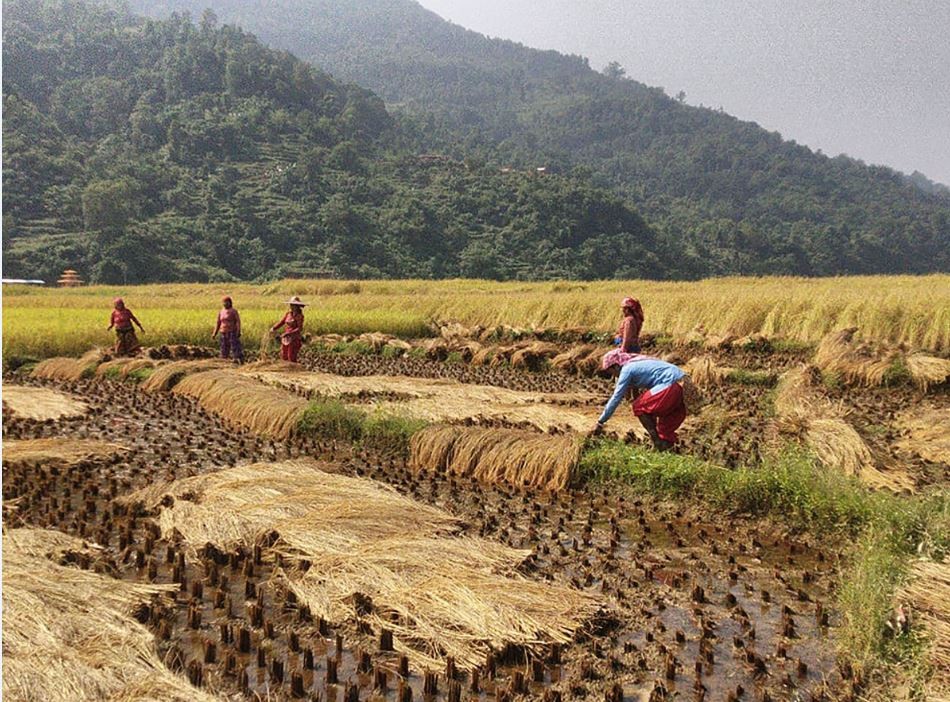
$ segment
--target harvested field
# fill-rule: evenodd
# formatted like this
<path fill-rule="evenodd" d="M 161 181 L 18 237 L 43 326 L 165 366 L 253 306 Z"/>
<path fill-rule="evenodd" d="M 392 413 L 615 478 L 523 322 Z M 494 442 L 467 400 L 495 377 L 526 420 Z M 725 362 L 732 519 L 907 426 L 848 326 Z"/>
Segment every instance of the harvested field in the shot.
<path fill-rule="evenodd" d="M 27 386 L 4 384 L 2 390 L 2 400 L 4 408 L 11 412 L 16 417 L 41 421 L 80 416 L 88 410 L 88 406 L 76 397 L 47 388 Z"/>
<path fill-rule="evenodd" d="M 247 376 L 228 371 L 219 370 L 193 373 L 182 378 L 173 388 L 174 393 L 194 398 L 207 410 L 217 414 L 233 424 L 250 430 L 259 435 L 276 438 L 287 438 L 295 431 L 307 406 L 307 401 Z"/>
<path fill-rule="evenodd" d="M 57 533 L 34 529 L 14 529 L 3 534 L 3 699 L 14 701 L 98 702 L 105 699 L 131 702 L 161 699 L 173 702 L 190 702 L 219 699 L 198 690 L 167 669 L 158 654 L 154 636 L 133 618 L 133 611 L 154 598 L 174 590 L 174 586 L 125 583 L 103 575 L 60 565 L 51 560 L 66 552 L 84 550 L 82 541 Z"/>
<path fill-rule="evenodd" d="M 469 476 L 484 482 L 504 482 L 515 486 L 556 491 L 566 488 L 570 483 L 579 460 L 583 441 L 577 436 L 551 437 L 523 431 L 488 429 L 435 425 L 415 433 L 410 442 L 410 467 L 416 470 L 443 470 L 459 476 Z"/>
<path fill-rule="evenodd" d="M 241 372 L 268 384 L 303 391 L 311 396 L 331 398 L 353 396 L 371 397 L 375 394 L 408 398 L 397 401 L 381 400 L 374 405 L 382 414 L 399 414 L 432 422 L 501 422 L 508 425 L 530 427 L 541 431 L 586 432 L 594 425 L 606 398 L 588 393 L 533 393 L 514 391 L 492 386 L 464 384 L 444 379 L 425 380 L 411 377 L 367 376 L 348 377 L 301 371 L 271 370 L 265 367 L 249 367 Z M 619 413 L 609 428 L 618 433 L 642 431 L 632 417 Z"/>
<path fill-rule="evenodd" d="M 513 571 L 530 553 L 478 538 L 458 536 L 460 523 L 443 511 L 417 503 L 373 481 L 325 473 L 314 462 L 283 462 L 238 468 L 176 482 L 161 491 L 177 498 L 161 510 L 158 520 L 164 537 L 178 532 L 193 550 L 209 543 L 222 550 L 254 547 L 267 534 L 276 533 L 272 547 L 294 563 L 307 562 L 307 568 L 292 567 L 284 572 L 290 589 L 315 613 L 333 621 L 363 617 L 376 630 L 387 628 L 393 632 L 395 650 L 409 654 L 411 659 L 427 665 L 442 665 L 448 656 L 467 669 L 480 664 L 488 652 L 510 644 L 530 648 L 552 643 L 564 643 L 599 607 L 593 597 L 567 588 L 529 581 Z M 131 502 L 146 496 L 154 509 L 163 502 L 150 487 L 145 494 L 129 496 Z M 354 592 L 373 603 L 369 612 L 359 612 Z"/>
<path fill-rule="evenodd" d="M 156 367 L 156 361 L 149 358 L 118 358 L 102 363 L 96 368 L 95 373 L 101 376 L 115 376 L 121 378 L 127 378 L 129 374 L 142 369 L 150 369 Z"/>

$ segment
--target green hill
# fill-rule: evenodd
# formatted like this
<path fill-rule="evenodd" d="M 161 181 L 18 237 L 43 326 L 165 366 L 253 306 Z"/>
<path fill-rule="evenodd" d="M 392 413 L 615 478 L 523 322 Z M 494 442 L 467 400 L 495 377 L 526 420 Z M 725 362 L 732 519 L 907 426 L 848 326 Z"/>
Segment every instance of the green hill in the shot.
<path fill-rule="evenodd" d="M 686 273 L 637 213 L 618 196 L 577 178 L 517 169 L 504 173 L 494 166 L 446 155 L 419 153 L 417 138 L 396 123 L 377 96 L 362 88 L 340 82 L 285 53 L 269 49 L 239 28 L 218 25 L 210 15 L 196 24 L 187 19 L 143 20 L 120 8 L 71 0 L 10 0 L 4 3 L 3 44 L 4 276 L 54 278 L 65 267 L 77 268 L 88 280 L 124 283 L 154 281 L 252 279 L 292 276 L 556 278 L 667 277 Z"/>
<path fill-rule="evenodd" d="M 789 273 L 812 274 L 950 271 L 950 192 L 925 180 L 844 157 L 830 158 L 723 112 L 689 106 L 619 74 L 595 73 L 583 58 L 527 48 L 512 42 L 488 38 L 443 20 L 411 0 L 148 0 L 135 0 L 151 13 L 188 10 L 196 14 L 210 6 L 224 21 L 240 24 L 274 47 L 286 49 L 340 77 L 372 89 L 387 101 L 425 148 L 444 150 L 458 157 L 476 153 L 489 162 L 524 167 L 542 165 L 568 172 L 578 167 L 592 174 L 594 184 L 614 189 L 641 212 L 675 253 L 680 269 L 691 275 L 734 273 Z"/>

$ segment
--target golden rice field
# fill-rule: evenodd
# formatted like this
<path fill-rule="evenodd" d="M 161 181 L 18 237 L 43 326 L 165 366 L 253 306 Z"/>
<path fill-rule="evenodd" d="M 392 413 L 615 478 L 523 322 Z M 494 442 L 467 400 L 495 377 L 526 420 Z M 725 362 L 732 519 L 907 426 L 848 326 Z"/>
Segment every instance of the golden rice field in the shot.
<path fill-rule="evenodd" d="M 243 318 L 246 339 L 253 345 L 268 325 L 278 320 L 289 296 L 298 294 L 308 302 L 307 327 L 312 334 L 380 331 L 404 337 L 425 336 L 430 320 L 456 321 L 466 325 L 506 325 L 522 328 L 579 328 L 611 332 L 617 323 L 619 299 L 628 294 L 640 298 L 646 313 L 644 332 L 676 336 L 686 334 L 701 324 L 709 335 L 757 333 L 812 345 L 829 331 L 857 325 L 863 337 L 938 352 L 950 351 L 950 275 L 846 277 L 814 279 L 782 277 L 756 278 L 723 278 L 692 282 L 625 281 L 527 283 L 472 280 L 429 281 L 425 280 L 377 281 L 289 280 L 264 284 L 171 284 L 115 287 L 96 286 L 74 289 L 6 287 L 3 300 L 3 354 L 25 356 L 78 355 L 92 346 L 111 343 L 106 329 L 112 298 L 121 295 L 144 324 L 143 345 L 167 343 L 209 343 L 220 295 L 231 294 Z"/>

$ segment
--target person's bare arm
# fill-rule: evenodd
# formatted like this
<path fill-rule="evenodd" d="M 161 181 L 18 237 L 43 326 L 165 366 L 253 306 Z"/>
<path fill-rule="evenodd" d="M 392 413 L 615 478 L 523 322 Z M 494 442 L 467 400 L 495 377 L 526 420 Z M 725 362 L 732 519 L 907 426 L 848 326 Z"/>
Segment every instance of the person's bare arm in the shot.
<path fill-rule="evenodd" d="M 216 320 L 216 323 L 215 328 L 212 334 L 212 338 L 216 338 L 220 330 L 221 323 L 220 314 L 219 314 Z"/>
<path fill-rule="evenodd" d="M 241 336 L 241 320 L 240 315 L 235 309 L 235 328 L 236 336 L 239 337 Z"/>
<path fill-rule="evenodd" d="M 130 312 L 130 318 L 132 322 L 136 325 L 137 325 L 140 331 L 144 332 L 144 329 L 141 324 L 137 318 L 134 314 Z"/>

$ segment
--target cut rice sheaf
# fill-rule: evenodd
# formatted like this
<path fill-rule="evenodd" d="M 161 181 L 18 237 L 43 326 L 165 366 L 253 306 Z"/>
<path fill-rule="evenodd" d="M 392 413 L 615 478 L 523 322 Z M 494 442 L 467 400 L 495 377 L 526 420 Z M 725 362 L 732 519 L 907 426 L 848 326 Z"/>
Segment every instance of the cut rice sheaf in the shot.
<path fill-rule="evenodd" d="M 5 384 L 2 389 L 2 397 L 3 405 L 16 417 L 42 421 L 81 416 L 88 412 L 88 405 L 74 396 L 47 388 L 42 387 L 13 385 Z"/>
<path fill-rule="evenodd" d="M 531 649 L 554 642 L 565 643 L 601 607 L 595 597 L 566 586 L 529 580 L 516 569 L 530 553 L 481 538 L 462 535 L 462 523 L 441 509 L 421 504 L 375 481 L 329 473 L 313 460 L 246 466 L 188 478 L 130 495 L 127 500 L 161 510 L 157 519 L 163 534 L 179 534 L 193 551 L 210 543 L 223 550 L 265 543 L 289 565 L 279 576 L 314 613 L 335 622 L 359 618 L 377 630 L 393 630 L 396 649 L 423 665 L 439 665 L 450 655 L 462 667 L 478 666 L 488 652 L 510 644 Z M 357 613 L 354 592 L 372 604 L 370 612 Z M 307 569 L 293 565 L 307 560 Z M 263 537 L 276 533 L 277 541 Z"/>
<path fill-rule="evenodd" d="M 3 697 L 9 701 L 92 702 L 99 700 L 193 702 L 212 702 L 218 698 L 195 688 L 169 670 L 159 657 L 153 635 L 131 616 L 134 608 L 178 587 L 174 585 L 144 585 L 118 580 L 92 572 L 59 565 L 52 561 L 67 551 L 87 550 L 84 542 L 57 532 L 35 529 L 11 529 L 3 534 Z"/>

